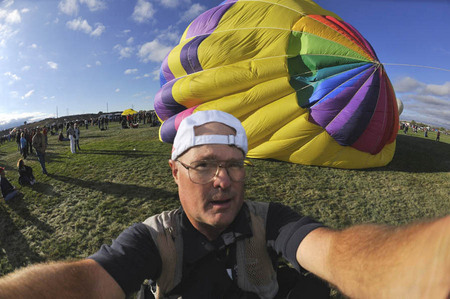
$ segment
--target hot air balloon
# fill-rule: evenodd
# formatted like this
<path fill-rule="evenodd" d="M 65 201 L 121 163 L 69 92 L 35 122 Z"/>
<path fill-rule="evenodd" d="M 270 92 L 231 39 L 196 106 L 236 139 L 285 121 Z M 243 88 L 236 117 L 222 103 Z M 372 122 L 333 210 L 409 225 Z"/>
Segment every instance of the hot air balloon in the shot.
<path fill-rule="evenodd" d="M 160 71 L 161 88 L 154 99 L 155 110 L 162 123 L 160 130 L 160 140 L 171 143 L 182 119 L 197 111 L 214 109 L 228 112 L 241 120 L 249 138 L 249 158 L 275 159 L 303 164 L 342 168 L 366 168 L 383 166 L 390 162 L 394 154 L 398 122 L 397 103 L 393 89 L 385 70 L 371 46 L 358 31 L 335 14 L 322 8 L 314 2 L 305 0 L 249 1 L 233 0 L 224 2 L 200 15 L 186 29 L 178 45 L 174 47 L 163 61 Z"/>

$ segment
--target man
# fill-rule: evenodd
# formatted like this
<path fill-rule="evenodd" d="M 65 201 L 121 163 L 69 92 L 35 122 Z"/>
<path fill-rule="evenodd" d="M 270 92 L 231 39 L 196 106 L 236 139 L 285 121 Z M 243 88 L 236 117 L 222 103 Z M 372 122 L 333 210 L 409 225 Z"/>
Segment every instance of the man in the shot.
<path fill-rule="evenodd" d="M 76 148 L 75 143 L 76 145 L 75 138 L 75 130 L 72 122 L 71 122 L 68 129 L 67 130 L 68 137 L 70 141 L 70 147 L 71 153 L 75 154 L 76 152 Z"/>
<path fill-rule="evenodd" d="M 74 133 L 73 137 L 74 137 L 75 148 L 78 148 L 76 149 L 81 150 L 80 146 L 79 145 L 80 134 L 80 130 L 78 126 L 77 122 L 75 122 L 74 127 Z"/>
<path fill-rule="evenodd" d="M 45 139 L 42 133 L 41 134 L 41 130 L 39 127 L 36 129 L 36 133 L 33 137 L 32 140 L 32 144 L 36 151 L 36 154 L 40 163 L 42 169 L 42 173 L 46 175 L 48 174 L 45 165 L 45 156 L 46 146 Z"/>
<path fill-rule="evenodd" d="M 372 225 L 356 226 L 340 231 L 330 229 L 281 205 L 244 201 L 244 160 L 247 149 L 247 141 L 243 127 L 233 116 L 219 111 L 196 112 L 181 122 L 174 143 L 170 165 L 173 178 L 178 186 L 181 209 L 156 215 L 126 230 L 109 246 L 104 245 L 97 253 L 85 260 L 74 262 L 64 262 L 33 266 L 9 275 L 0 280 L 0 298 L 35 298 L 39 295 L 46 298 L 121 298 L 139 288 L 139 284 L 146 278 L 156 281 L 159 293 L 167 297 L 200 298 L 274 298 L 280 289 L 271 255 L 283 255 L 298 271 L 311 272 L 333 284 L 350 297 L 365 298 L 448 298 L 450 287 L 450 217 L 398 228 Z M 295 288 L 296 297 L 302 296 L 301 290 Z M 305 298 L 316 298 L 308 294 Z"/>

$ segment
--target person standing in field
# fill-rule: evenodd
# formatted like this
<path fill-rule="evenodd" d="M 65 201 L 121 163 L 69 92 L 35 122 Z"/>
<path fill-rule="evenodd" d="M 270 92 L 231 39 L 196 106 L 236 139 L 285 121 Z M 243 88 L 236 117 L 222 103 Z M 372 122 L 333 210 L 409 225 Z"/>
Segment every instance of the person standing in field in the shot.
<path fill-rule="evenodd" d="M 45 140 L 40 128 L 38 127 L 35 134 L 32 139 L 32 144 L 36 151 L 36 154 L 40 163 L 42 170 L 43 174 L 47 175 L 48 174 L 45 166 L 45 157 L 46 147 Z"/>
<path fill-rule="evenodd" d="M 70 123 L 68 130 L 67 128 L 67 132 L 70 142 L 70 147 L 71 153 L 75 154 L 76 152 L 75 143 L 75 139 L 74 134 L 75 136 L 75 131 L 72 123 Z"/>
<path fill-rule="evenodd" d="M 21 133 L 20 144 L 20 150 L 24 160 L 25 158 L 26 160 L 27 156 L 28 146 L 27 141 L 25 137 L 25 133 L 23 132 Z"/>
<path fill-rule="evenodd" d="M 74 139 L 75 145 L 74 145 L 78 150 L 82 150 L 81 149 L 79 145 L 80 134 L 80 130 L 77 123 L 75 123 L 74 126 Z"/>
<path fill-rule="evenodd" d="M 436 141 L 440 141 L 440 132 L 438 129 L 436 137 Z"/>

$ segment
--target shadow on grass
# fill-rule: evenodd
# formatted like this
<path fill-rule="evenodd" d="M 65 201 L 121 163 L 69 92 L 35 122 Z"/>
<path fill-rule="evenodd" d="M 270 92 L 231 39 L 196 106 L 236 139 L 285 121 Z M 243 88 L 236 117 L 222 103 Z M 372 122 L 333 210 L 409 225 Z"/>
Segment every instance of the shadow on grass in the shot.
<path fill-rule="evenodd" d="M 99 135 L 90 135 L 88 136 L 80 136 L 80 140 L 82 140 L 79 142 L 82 142 L 83 139 L 95 139 L 108 137 L 109 136 Z"/>
<path fill-rule="evenodd" d="M 58 198 L 62 195 L 60 193 L 56 192 L 53 189 L 55 188 L 51 185 L 43 182 L 38 181 L 34 186 L 29 188 L 31 188 L 35 191 L 54 198 Z"/>
<path fill-rule="evenodd" d="M 142 157 L 147 156 L 149 157 L 154 156 L 154 153 L 150 153 L 142 151 L 136 150 L 137 151 L 131 150 L 82 150 L 76 153 L 81 154 L 85 154 L 90 155 L 88 154 L 101 155 L 119 155 L 129 157 Z"/>
<path fill-rule="evenodd" d="M 138 197 L 149 199 L 166 199 L 168 200 L 177 198 L 177 194 L 163 189 L 156 188 L 144 187 L 136 185 L 126 184 L 121 184 L 109 182 L 99 182 L 83 180 L 77 178 L 73 178 L 54 174 L 49 174 L 49 177 L 70 184 L 76 185 L 80 187 L 100 191 L 106 194 L 109 194 L 117 196 L 124 196 L 130 199 Z"/>
<path fill-rule="evenodd" d="M 2 255 L 6 255 L 8 262 L 14 270 L 15 269 L 24 266 L 30 263 L 42 262 L 43 258 L 30 248 L 28 241 L 21 232 L 20 228 L 18 227 L 10 217 L 8 211 L 0 204 L 0 246 L 2 250 L 0 252 L 0 260 Z M 26 207 L 20 209 L 20 213 L 19 216 L 24 217 L 31 217 L 31 222 L 41 228 L 45 228 L 46 230 L 51 229 L 46 227 L 46 225 L 30 215 L 28 210 Z M 20 197 L 13 200 L 9 205 L 13 206 L 17 204 L 18 201 L 22 201 L 23 198 Z"/>
<path fill-rule="evenodd" d="M 40 221 L 39 219 L 34 216 L 30 214 L 30 210 L 28 209 L 27 204 L 23 199 L 24 199 L 22 194 L 20 194 L 20 195 L 9 203 L 10 208 L 14 210 L 16 214 L 26 221 L 28 224 L 28 222 L 35 226 L 40 230 L 51 234 L 52 233 L 54 232 L 53 228 L 44 222 Z"/>
<path fill-rule="evenodd" d="M 395 155 L 391 163 L 384 168 L 385 170 L 409 172 L 419 173 L 448 172 L 450 171 L 450 144 L 427 139 L 410 136 L 398 135 L 397 138 L 397 143 Z"/>

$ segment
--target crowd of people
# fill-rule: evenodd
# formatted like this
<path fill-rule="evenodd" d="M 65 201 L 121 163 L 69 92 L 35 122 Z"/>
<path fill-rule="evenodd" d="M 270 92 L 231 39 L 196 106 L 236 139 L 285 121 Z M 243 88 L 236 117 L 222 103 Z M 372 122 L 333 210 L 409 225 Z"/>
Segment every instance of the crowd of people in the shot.
<path fill-rule="evenodd" d="M 409 133 L 408 132 L 410 129 L 412 133 L 418 133 L 419 131 L 423 132 L 425 138 L 428 138 L 429 134 L 430 131 L 436 133 L 436 137 L 435 139 L 436 141 L 440 141 L 441 130 L 435 128 L 433 129 L 429 127 L 425 126 L 419 126 L 415 124 L 405 123 L 407 122 L 402 122 L 400 125 L 400 129 L 405 135 Z M 448 133 L 444 131 L 444 133 L 448 135 Z"/>
<path fill-rule="evenodd" d="M 69 150 L 74 154 L 81 150 L 80 143 L 81 132 L 80 128 L 87 130 L 91 127 L 98 127 L 99 130 L 108 130 L 109 126 L 109 122 L 114 121 L 122 123 L 125 121 L 125 127 L 138 127 L 140 123 L 152 126 L 159 126 L 160 124 L 155 112 L 153 111 L 140 111 L 133 115 L 122 116 L 117 114 L 108 114 L 97 117 L 86 118 L 78 120 L 65 120 L 61 122 L 57 122 L 40 127 L 29 127 L 14 129 L 7 135 L 0 137 L 0 144 L 7 142 L 16 142 L 18 151 L 21 157 L 17 163 L 17 169 L 19 173 L 19 184 L 33 186 L 36 182 L 32 167 L 25 165 L 25 161 L 31 156 L 36 156 L 39 162 L 43 174 L 47 175 L 46 162 L 46 154 L 48 143 L 48 136 L 56 136 L 60 142 L 64 142 L 69 141 Z M 0 166 L 1 182 L 1 190 L 4 199 L 9 201 L 19 194 L 18 190 L 12 185 L 6 177 L 6 169 Z"/>

